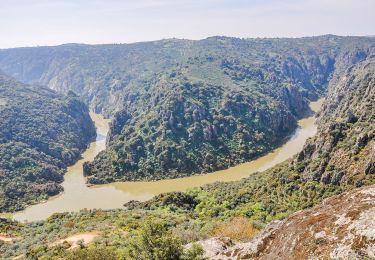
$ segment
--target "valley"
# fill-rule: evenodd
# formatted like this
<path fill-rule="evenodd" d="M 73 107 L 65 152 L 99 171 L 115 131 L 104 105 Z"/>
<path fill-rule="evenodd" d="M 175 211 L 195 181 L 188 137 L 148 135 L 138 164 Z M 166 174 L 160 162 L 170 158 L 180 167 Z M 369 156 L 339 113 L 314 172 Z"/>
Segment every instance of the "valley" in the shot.
<path fill-rule="evenodd" d="M 375 178 L 375 40 L 371 37 L 345 37 L 327 35 L 292 39 L 241 39 L 226 37 L 212 37 L 198 41 L 174 39 L 126 45 L 86 45 L 72 44 L 60 46 L 0 50 L 0 68 L 17 79 L 4 75 L 0 103 L 1 120 L 0 145 L 4 146 L 0 163 L 0 204 L 3 212 L 13 212 L 12 218 L 0 217 L 0 256 L 5 258 L 52 259 L 202 259 L 206 256 L 212 259 L 219 255 L 231 259 L 266 259 L 270 256 L 301 258 L 335 257 L 356 258 L 374 255 L 375 238 L 365 230 L 375 230 L 372 215 Z M 57 191 L 28 196 L 14 186 L 43 187 L 45 179 L 57 169 L 58 175 L 53 184 Z M 18 155 L 21 150 L 14 151 L 12 142 L 21 142 L 18 146 L 32 145 L 36 152 Z M 44 135 L 33 134 L 31 141 L 24 130 L 42 131 Z M 222 249 L 212 255 L 212 244 Z M 62 129 L 62 136 L 55 136 L 55 129 Z M 15 92 L 22 102 L 12 98 Z M 51 157 L 56 164 L 48 167 Z M 13 122 L 12 118 L 28 118 Z M 300 244 L 289 245 L 298 240 Z M 38 85 L 47 85 L 50 89 Z"/>
<path fill-rule="evenodd" d="M 329 260 L 367 260 L 375 258 L 375 0 L 285 0 L 218 0 L 121 0 L 0 0 L 0 260 Z"/>
<path fill-rule="evenodd" d="M 372 37 L 343 37 L 332 35 L 325 35 L 316 37 L 268 39 L 243 39 L 217 36 L 197 41 L 174 39 L 128 44 L 89 45 L 79 44 L 69 44 L 59 46 L 0 50 L 0 69 L 21 81 L 44 85 L 61 93 L 76 92 L 92 111 L 113 119 L 108 136 L 107 149 L 99 154 L 94 161 L 85 165 L 85 174 L 90 184 L 102 184 L 120 181 L 147 181 L 190 176 L 222 170 L 257 158 L 280 146 L 295 130 L 298 120 L 309 113 L 308 103 L 323 95 L 332 77 L 340 74 L 350 66 L 373 54 L 375 42 Z"/>
<path fill-rule="evenodd" d="M 219 181 L 234 181 L 247 177 L 254 172 L 266 170 L 290 158 L 299 152 L 308 138 L 313 136 L 316 132 L 315 119 L 315 115 L 302 119 L 298 123 L 299 127 L 296 131 L 285 144 L 264 156 L 253 161 L 238 165 L 228 169 L 199 176 L 181 178 L 149 182 L 117 182 L 112 184 L 98 185 L 92 187 L 88 187 L 83 174 L 83 163 L 87 161 L 92 161 L 99 152 L 105 149 L 105 137 L 108 131 L 108 121 L 98 114 L 90 113 L 97 130 L 97 140 L 90 145 L 88 149 L 84 152 L 81 159 L 72 166 L 68 168 L 65 174 L 63 184 L 64 192 L 60 195 L 52 197 L 47 201 L 40 204 L 31 206 L 23 211 L 13 214 L 13 219 L 20 221 L 34 221 L 46 219 L 55 213 L 72 212 L 77 212 L 84 209 L 110 209 L 121 208 L 126 203 L 133 200 L 140 201 L 146 201 L 157 195 L 168 192 L 185 191 L 192 188 Z M 320 100 L 312 103 L 310 106 L 313 111 L 317 112 L 324 100 Z"/>

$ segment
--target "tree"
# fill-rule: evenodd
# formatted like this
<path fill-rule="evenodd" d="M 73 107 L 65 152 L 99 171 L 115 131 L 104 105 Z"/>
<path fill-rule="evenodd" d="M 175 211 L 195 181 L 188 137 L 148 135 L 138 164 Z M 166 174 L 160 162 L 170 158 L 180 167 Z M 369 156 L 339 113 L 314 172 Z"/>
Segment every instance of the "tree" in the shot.
<path fill-rule="evenodd" d="M 158 220 L 148 219 L 143 225 L 135 234 L 129 245 L 126 259 L 143 260 L 195 260 L 202 259 L 203 251 L 201 247 L 195 245 L 191 249 L 184 251 L 182 244 L 181 239 L 172 233 L 168 228 L 165 222 Z"/>

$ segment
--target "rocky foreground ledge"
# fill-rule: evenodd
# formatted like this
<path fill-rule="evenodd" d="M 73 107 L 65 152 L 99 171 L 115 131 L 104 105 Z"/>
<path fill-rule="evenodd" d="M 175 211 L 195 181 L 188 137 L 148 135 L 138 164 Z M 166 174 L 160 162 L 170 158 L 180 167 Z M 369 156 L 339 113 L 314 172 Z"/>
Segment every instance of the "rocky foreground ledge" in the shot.
<path fill-rule="evenodd" d="M 297 212 L 293 214 L 283 221 L 273 221 L 259 234 L 249 242 L 245 243 L 234 243 L 227 238 L 213 238 L 199 242 L 205 250 L 206 257 L 210 259 L 323 259 L 331 258 L 332 259 L 352 259 L 375 258 L 375 185 L 347 192 L 327 199 L 322 203 L 312 208 Z"/>

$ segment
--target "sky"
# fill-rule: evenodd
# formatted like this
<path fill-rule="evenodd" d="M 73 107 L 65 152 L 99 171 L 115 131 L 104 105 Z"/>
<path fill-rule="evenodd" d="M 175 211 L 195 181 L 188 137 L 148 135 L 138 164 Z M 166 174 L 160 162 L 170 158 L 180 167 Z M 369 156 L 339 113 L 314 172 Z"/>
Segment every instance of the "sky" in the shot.
<path fill-rule="evenodd" d="M 0 48 L 8 48 L 24 46 L 56 45 L 66 43 L 85 43 L 89 44 L 106 43 L 126 43 L 164 39 L 169 38 L 200 39 L 217 35 L 231 36 L 244 38 L 265 37 L 297 37 L 327 34 L 348 35 L 375 35 L 375 0 L 198 0 L 0 0 Z"/>

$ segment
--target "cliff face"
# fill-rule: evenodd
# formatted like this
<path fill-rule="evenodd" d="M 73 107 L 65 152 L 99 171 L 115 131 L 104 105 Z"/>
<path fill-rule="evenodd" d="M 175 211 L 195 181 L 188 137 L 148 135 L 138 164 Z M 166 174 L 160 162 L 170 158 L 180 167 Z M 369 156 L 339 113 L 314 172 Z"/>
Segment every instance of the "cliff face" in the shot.
<path fill-rule="evenodd" d="M 62 191 L 63 174 L 67 166 L 74 163 L 88 144 L 95 136 L 95 128 L 89 115 L 87 107 L 72 93 L 66 96 L 57 93 L 45 87 L 25 85 L 3 74 L 0 74 L 0 211 L 10 211 L 22 209 L 27 205 L 41 200 Z"/>
<path fill-rule="evenodd" d="M 327 96 L 320 113 L 318 121 L 318 132 L 315 137 L 308 141 L 304 149 L 299 154 L 294 162 L 295 167 L 303 176 L 307 180 L 313 180 L 321 182 L 325 184 L 338 184 L 343 183 L 363 185 L 366 180 L 366 176 L 375 173 L 375 70 L 375 60 L 370 58 L 352 67 L 332 84 L 329 89 Z"/>
<path fill-rule="evenodd" d="M 259 234 L 249 242 L 245 243 L 239 243 L 233 246 L 225 239 L 214 238 L 200 242 L 206 250 L 206 256 L 212 259 L 324 259 L 328 258 L 335 259 L 356 259 L 371 258 L 375 257 L 375 223 L 374 219 L 375 209 L 375 186 L 369 186 L 326 199 L 323 203 L 309 209 L 298 212 L 293 214 L 283 221 L 275 221 L 271 223 Z"/>

